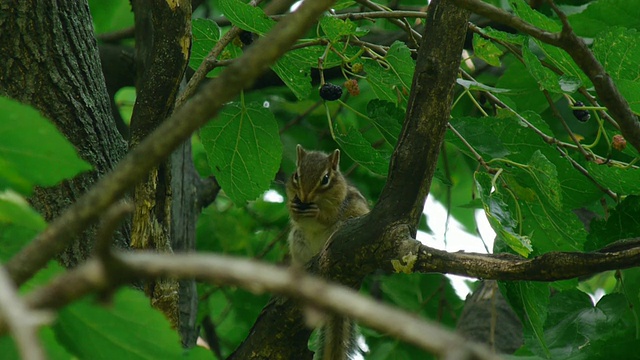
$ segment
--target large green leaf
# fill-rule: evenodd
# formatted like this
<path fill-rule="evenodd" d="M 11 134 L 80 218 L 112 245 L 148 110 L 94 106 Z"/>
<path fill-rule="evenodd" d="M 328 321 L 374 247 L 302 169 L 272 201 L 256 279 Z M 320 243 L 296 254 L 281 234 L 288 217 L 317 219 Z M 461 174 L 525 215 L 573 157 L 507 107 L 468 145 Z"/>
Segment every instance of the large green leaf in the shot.
<path fill-rule="evenodd" d="M 614 79 L 623 79 L 635 81 L 640 81 L 640 68 L 638 65 L 638 59 L 640 59 L 640 34 L 636 29 L 615 28 L 611 28 L 598 34 L 593 43 L 592 50 L 597 59 Z"/>
<path fill-rule="evenodd" d="M 221 30 L 218 25 L 214 21 L 207 19 L 194 19 L 192 22 L 192 40 L 191 55 L 189 61 L 189 66 L 193 69 L 197 69 L 219 40 L 221 35 Z"/>
<path fill-rule="evenodd" d="M 308 63 L 309 58 L 316 54 L 310 54 L 313 50 L 305 48 L 286 53 L 271 67 L 278 76 L 296 96 L 300 101 L 308 98 L 312 91 L 311 78 L 311 67 Z M 317 59 L 316 64 L 317 67 Z"/>
<path fill-rule="evenodd" d="M 323 31 L 331 42 L 337 42 L 341 37 L 351 35 L 356 35 L 358 31 L 357 25 L 349 19 L 342 20 L 332 16 L 323 16 L 320 20 L 320 25 Z"/>
<path fill-rule="evenodd" d="M 403 124 L 405 113 L 393 103 L 386 101 L 374 99 L 367 104 L 367 113 L 373 122 L 385 139 L 391 146 L 395 146 Z"/>
<path fill-rule="evenodd" d="M 543 353 L 548 355 L 548 345 L 544 335 L 544 324 L 547 318 L 548 314 L 549 297 L 550 293 L 548 284 L 544 283 L 519 281 L 515 282 L 501 282 L 499 284 L 502 293 L 520 319 L 523 324 L 525 338 L 527 342 L 533 342 L 541 348 Z"/>
<path fill-rule="evenodd" d="M 150 306 L 149 301 L 143 293 L 129 289 L 123 289 L 115 294 L 110 305 L 106 307 L 98 305 L 95 299 L 86 299 L 78 301 L 60 311 L 58 318 L 53 327 L 55 333 L 60 342 L 68 350 L 81 359 L 180 359 L 183 355 L 179 337 L 162 314 Z"/>
<path fill-rule="evenodd" d="M 216 120 L 210 122 L 201 129 L 200 136 L 208 157 L 211 168 L 222 188 L 229 197 L 238 205 L 244 205 L 245 201 L 253 200 L 266 191 L 278 170 L 282 155 L 282 145 L 279 138 L 278 126 L 272 113 L 260 104 L 243 104 L 233 103 L 227 105 L 219 114 Z"/>
<path fill-rule="evenodd" d="M 415 62 L 411 56 L 411 51 L 407 45 L 399 41 L 395 41 L 390 47 L 385 58 L 390 66 L 390 70 L 396 75 L 399 81 L 400 89 L 403 94 L 408 93 L 412 85 L 413 75 L 415 68 Z"/>
<path fill-rule="evenodd" d="M 615 0 L 597 0 L 588 2 L 588 6 L 581 12 L 573 14 L 568 17 L 570 23 L 574 30 L 579 36 L 590 37 L 594 37 L 610 27 L 622 26 L 628 28 L 634 28 L 640 31 L 640 18 L 637 12 L 640 7 L 640 0 L 627 0 L 623 1 Z"/>
<path fill-rule="evenodd" d="M 411 57 L 411 53 L 408 47 L 404 44 L 397 41 L 392 44 L 385 58 L 386 61 L 381 63 L 377 61 L 369 59 L 365 59 L 363 63 L 367 76 L 367 81 L 376 95 L 379 99 L 401 104 L 406 98 L 411 88 L 413 74 L 415 67 L 415 63 Z"/>
<path fill-rule="evenodd" d="M 522 46 L 522 54 L 524 62 L 529 72 L 536 80 L 542 89 L 557 93 L 562 91 L 559 85 L 559 76 L 548 68 L 544 67 L 536 55 L 530 50 L 529 46 Z"/>
<path fill-rule="evenodd" d="M 599 249 L 617 240 L 640 237 L 640 196 L 628 196 L 611 211 L 607 219 L 596 219 L 591 222 L 590 226 L 591 230 L 588 236 L 588 241 L 585 246 L 585 250 L 591 251 Z"/>
<path fill-rule="evenodd" d="M 275 21 L 266 16 L 263 10 L 258 7 L 254 7 L 239 0 L 218 0 L 218 5 L 225 16 L 228 19 L 236 26 L 244 30 L 256 33 L 262 35 L 268 32 L 275 23 Z"/>
<path fill-rule="evenodd" d="M 505 199 L 512 213 L 518 213 L 523 234 L 527 234 L 530 238 L 535 255 L 552 251 L 582 251 L 586 237 L 586 233 L 583 225 L 572 211 L 565 207 L 559 208 L 557 204 L 550 203 L 550 196 L 544 193 L 552 189 L 539 181 L 529 168 L 523 169 L 512 169 L 506 174 L 501 176 L 510 192 L 496 189 L 504 193 Z"/>
<path fill-rule="evenodd" d="M 478 34 L 474 32 L 473 37 L 473 45 L 474 55 L 484 61 L 488 64 L 492 66 L 499 67 L 501 66 L 500 57 L 504 52 L 494 44 L 494 43 Z"/>
<path fill-rule="evenodd" d="M 379 175 L 386 176 L 388 172 L 388 166 L 390 157 L 390 153 L 383 150 L 374 149 L 372 146 L 357 129 L 353 127 L 349 127 L 345 129 L 341 129 L 338 125 L 334 125 L 335 140 L 346 154 L 362 166 Z"/>
<path fill-rule="evenodd" d="M 499 192 L 491 192 L 492 186 L 492 181 L 488 174 L 484 173 L 475 173 L 476 182 L 485 213 L 490 224 L 498 237 L 515 252 L 525 257 L 531 253 L 532 249 L 530 240 L 528 237 L 518 233 L 517 228 L 517 223 L 511 211 Z"/>
<path fill-rule="evenodd" d="M 466 141 L 474 146 L 474 149 L 488 160 L 495 158 L 503 158 L 511 153 L 503 144 L 500 137 L 493 131 L 491 126 L 487 126 L 487 122 L 474 118 L 468 118 L 455 118 L 450 120 L 451 125 Z M 446 136 L 446 140 L 451 143 L 456 145 L 462 152 L 467 153 L 470 157 L 474 156 L 462 141 L 452 132 L 447 132 Z"/>
<path fill-rule="evenodd" d="M 532 40 L 537 46 L 541 53 L 545 55 L 545 60 L 551 63 L 557 68 L 566 76 L 579 79 L 586 87 L 590 87 L 591 83 L 587 76 L 583 73 L 572 58 L 563 50 L 557 47 L 546 44 L 538 40 Z M 546 31 L 554 33 L 559 33 L 562 29 L 561 25 L 557 22 L 534 10 L 523 0 L 510 0 L 509 3 L 516 14 L 524 20 Z"/>
<path fill-rule="evenodd" d="M 635 358 L 631 355 L 637 350 L 637 341 L 635 334 L 634 316 L 630 312 L 628 304 L 623 295 L 619 294 L 606 295 L 594 306 L 588 295 L 577 290 L 570 290 L 560 292 L 551 297 L 548 306 L 548 314 L 544 327 L 545 345 L 527 338 L 525 348 L 542 358 L 555 359 L 624 359 Z"/>
<path fill-rule="evenodd" d="M 28 203 L 17 194 L 8 193 L 0 194 L 0 262 L 6 262 L 31 240 L 34 236 L 45 228 L 46 223 L 42 217 L 34 210 L 30 207 Z"/>
<path fill-rule="evenodd" d="M 56 360 L 69 360 L 74 358 L 74 356 L 68 352 L 65 348 L 61 346 L 55 337 L 54 333 L 51 328 L 46 327 L 41 329 L 40 330 L 38 336 L 39 340 L 49 359 Z M 2 354 L 2 359 L 10 360 L 15 359 L 20 359 L 17 347 L 15 345 L 13 339 L 8 335 L 0 336 L 0 354 Z"/>
<path fill-rule="evenodd" d="M 28 195 L 34 185 L 43 186 L 51 186 L 92 168 L 90 164 L 79 158 L 74 148 L 49 121 L 44 118 L 35 109 L 8 98 L 0 97 L 0 190 L 9 187 Z"/>
<path fill-rule="evenodd" d="M 586 167 L 592 177 L 600 184 L 605 187 L 620 195 L 640 195 L 640 182 L 637 180 L 640 179 L 640 169 L 634 168 L 623 168 L 615 166 L 599 165 L 589 162 Z"/>

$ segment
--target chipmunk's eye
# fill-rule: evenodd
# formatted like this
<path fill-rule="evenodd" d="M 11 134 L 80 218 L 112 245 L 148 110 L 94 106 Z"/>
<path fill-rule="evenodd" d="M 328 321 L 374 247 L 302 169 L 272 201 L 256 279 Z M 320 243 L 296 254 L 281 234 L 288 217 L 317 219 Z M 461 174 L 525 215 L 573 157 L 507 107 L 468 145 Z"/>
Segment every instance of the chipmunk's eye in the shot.
<path fill-rule="evenodd" d="M 321 185 L 325 186 L 329 184 L 330 177 L 328 172 L 327 174 L 324 175 L 321 181 Z"/>
<path fill-rule="evenodd" d="M 297 171 L 296 171 L 293 176 L 293 182 L 297 184 L 299 180 L 299 176 Z"/>

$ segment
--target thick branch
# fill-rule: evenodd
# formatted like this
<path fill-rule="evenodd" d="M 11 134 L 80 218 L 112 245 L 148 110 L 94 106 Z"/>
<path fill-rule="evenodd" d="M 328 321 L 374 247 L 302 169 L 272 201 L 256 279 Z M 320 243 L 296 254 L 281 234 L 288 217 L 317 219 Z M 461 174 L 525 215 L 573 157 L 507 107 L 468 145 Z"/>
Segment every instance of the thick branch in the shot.
<path fill-rule="evenodd" d="M 141 179 L 157 163 L 168 156 L 172 150 L 189 138 L 190 134 L 215 116 L 225 103 L 234 99 L 241 90 L 247 87 L 288 49 L 300 35 L 310 27 L 314 19 L 331 5 L 332 1 L 307 0 L 293 13 L 278 23 L 268 35 L 257 40 L 255 45 L 247 49 L 243 56 L 226 68 L 217 79 L 211 81 L 190 101 L 175 111 L 171 117 L 161 125 L 126 156 L 113 171 L 105 176 L 88 192 L 59 217 L 53 221 L 45 231 L 39 235 L 6 264 L 11 277 L 20 284 L 30 277 L 50 259 L 64 249 L 69 243 L 72 237 L 93 222 L 112 203 L 121 197 L 133 185 Z"/>
<path fill-rule="evenodd" d="M 604 68 L 597 60 L 587 46 L 573 31 L 564 14 L 557 12 L 563 23 L 562 33 L 556 34 L 549 33 L 530 24 L 517 17 L 512 15 L 501 9 L 478 0 L 454 0 L 455 4 L 497 22 L 505 24 L 548 44 L 556 46 L 566 51 L 592 82 L 600 101 L 608 110 L 619 125 L 624 138 L 640 152 L 640 122 L 637 117 L 632 111 L 627 101 L 618 90 L 613 81 Z"/>
<path fill-rule="evenodd" d="M 206 255 L 169 255 L 137 252 L 114 254 L 114 260 L 119 261 L 124 273 L 130 276 L 117 277 L 108 275 L 98 260 L 94 259 L 76 269 L 62 275 L 43 288 L 37 290 L 27 296 L 27 303 L 34 308 L 59 308 L 67 302 L 91 292 L 108 289 L 122 285 L 133 278 L 155 278 L 172 277 L 181 279 L 194 278 L 214 284 L 240 286 L 255 293 L 272 292 L 291 297 L 320 310 L 346 314 L 363 324 L 403 340 L 438 356 L 444 356 L 461 351 L 467 358 L 482 359 L 500 359 L 497 355 L 491 353 L 486 347 L 466 341 L 458 335 L 443 329 L 439 325 L 418 318 L 413 314 L 395 309 L 363 296 L 352 290 L 338 285 L 332 285 L 318 278 L 291 270 L 240 258 L 210 254 Z"/>
<path fill-rule="evenodd" d="M 587 253 L 575 252 L 551 252 L 529 259 L 525 259 L 515 255 L 505 254 L 489 254 L 467 253 L 462 252 L 452 253 L 431 248 L 423 245 L 419 245 L 418 258 L 412 269 L 416 272 L 432 272 L 445 273 L 484 279 L 503 280 L 556 281 L 592 275 L 600 272 L 635 267 L 640 263 L 640 248 L 637 243 L 635 245 L 614 251 L 604 249 L 600 251 Z M 408 242 L 417 245 L 415 240 L 412 239 Z"/>

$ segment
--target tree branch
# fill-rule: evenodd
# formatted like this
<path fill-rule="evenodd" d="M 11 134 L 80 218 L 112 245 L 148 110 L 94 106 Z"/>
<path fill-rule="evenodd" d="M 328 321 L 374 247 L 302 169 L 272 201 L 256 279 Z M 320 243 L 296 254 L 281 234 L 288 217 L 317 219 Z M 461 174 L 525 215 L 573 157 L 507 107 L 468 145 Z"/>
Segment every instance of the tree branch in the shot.
<path fill-rule="evenodd" d="M 36 360 L 43 360 L 47 358 L 38 337 L 37 328 L 44 322 L 45 318 L 43 311 L 32 310 L 28 308 L 23 300 L 19 298 L 16 287 L 12 282 L 5 269 L 0 267 L 0 315 L 4 320 L 8 328 L 12 333 L 20 353 L 23 359 Z"/>
<path fill-rule="evenodd" d="M 629 243 L 623 246 L 624 240 L 617 242 L 618 246 L 614 251 L 607 248 L 594 252 L 585 253 L 577 252 L 551 252 L 529 259 L 525 259 L 518 256 L 504 253 L 502 254 L 450 253 L 419 244 L 414 239 L 409 239 L 404 249 L 409 249 L 406 254 L 417 254 L 418 258 L 413 266 L 413 271 L 429 273 L 433 272 L 445 273 L 484 279 L 501 280 L 554 281 L 563 280 L 592 275 L 599 272 L 636 267 L 640 262 L 640 246 L 636 243 Z"/>
<path fill-rule="evenodd" d="M 129 276 L 114 277 L 104 271 L 99 259 L 92 259 L 85 264 L 60 276 L 44 287 L 37 289 L 27 296 L 26 301 L 33 309 L 52 308 L 59 308 L 72 301 L 91 292 L 102 291 L 123 285 L 135 278 L 164 278 L 169 277 L 181 279 L 194 278 L 214 284 L 240 286 L 254 293 L 271 292 L 291 297 L 317 309 L 348 315 L 359 322 L 412 344 L 437 356 L 443 357 L 459 351 L 473 359 L 500 359 L 484 346 L 467 341 L 458 335 L 432 322 L 417 318 L 414 314 L 395 309 L 363 296 L 352 290 L 342 286 L 328 283 L 322 279 L 293 270 L 241 258 L 211 254 L 179 254 L 171 255 L 139 252 L 131 253 L 113 253 L 114 260 L 120 263 L 124 274 Z M 6 330 L 2 324 L 0 330 Z"/>
<path fill-rule="evenodd" d="M 257 40 L 254 46 L 248 48 L 245 53 L 222 72 L 220 76 L 209 83 L 187 103 L 179 108 L 148 137 L 146 138 L 123 159 L 114 170 L 106 175 L 88 192 L 51 223 L 48 228 L 11 259 L 6 265 L 8 272 L 17 284 L 21 284 L 47 263 L 48 260 L 66 248 L 73 236 L 97 219 L 108 206 L 124 195 L 129 188 L 142 179 L 149 170 L 189 137 L 193 132 L 215 116 L 225 103 L 232 100 L 243 89 L 247 87 L 285 52 L 290 48 L 297 38 L 309 28 L 317 16 L 327 9 L 334 2 L 327 0 L 307 0 L 294 12 L 277 24 L 269 34 Z"/>

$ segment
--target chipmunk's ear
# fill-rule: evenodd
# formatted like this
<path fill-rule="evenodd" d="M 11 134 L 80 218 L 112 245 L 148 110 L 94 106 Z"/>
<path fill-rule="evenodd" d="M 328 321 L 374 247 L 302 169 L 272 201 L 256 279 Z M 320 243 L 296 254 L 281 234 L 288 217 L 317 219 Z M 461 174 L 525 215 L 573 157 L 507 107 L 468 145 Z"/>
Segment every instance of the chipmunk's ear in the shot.
<path fill-rule="evenodd" d="M 299 144 L 298 143 L 296 147 L 297 155 L 296 165 L 299 167 L 303 159 L 306 155 L 306 152 L 303 147 Z"/>
<path fill-rule="evenodd" d="M 338 149 L 337 149 L 330 155 L 329 155 L 331 166 L 334 171 L 338 171 L 339 169 L 340 154 L 340 150 Z"/>

